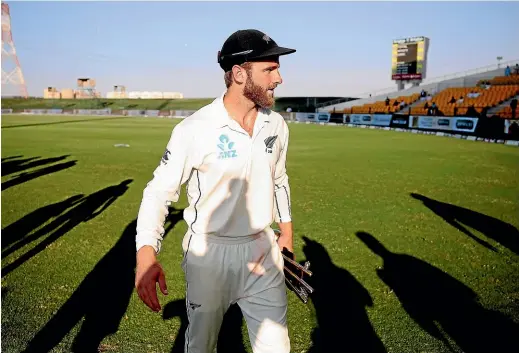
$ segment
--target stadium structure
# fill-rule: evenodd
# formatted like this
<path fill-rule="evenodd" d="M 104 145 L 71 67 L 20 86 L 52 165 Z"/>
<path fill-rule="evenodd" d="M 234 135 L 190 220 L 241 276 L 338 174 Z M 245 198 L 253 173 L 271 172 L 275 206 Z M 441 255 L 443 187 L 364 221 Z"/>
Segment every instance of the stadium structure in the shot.
<path fill-rule="evenodd" d="M 346 101 L 331 101 L 322 103 L 317 106 L 317 113 L 341 113 L 345 115 L 366 114 L 388 114 L 397 113 L 422 116 L 442 116 L 446 117 L 467 116 L 475 117 L 484 116 L 498 116 L 504 118 L 514 118 L 511 105 L 516 102 L 519 94 L 519 59 L 506 62 L 430 79 L 426 79 L 429 38 L 423 37 L 411 37 L 393 41 L 391 78 L 395 81 L 397 87 L 364 94 L 358 99 Z"/>
<path fill-rule="evenodd" d="M 430 105 L 434 102 L 438 107 L 439 115 L 447 116 L 464 115 L 472 105 L 480 115 L 488 106 L 487 115 L 494 114 L 507 118 L 511 118 L 510 102 L 519 94 L 519 75 L 504 76 L 505 68 L 497 68 L 493 65 L 485 67 L 442 77 L 419 86 L 415 86 L 402 90 L 395 90 L 379 91 L 371 97 L 363 97 L 345 102 L 339 102 L 331 101 L 317 106 L 317 112 L 332 112 L 350 114 L 391 113 L 399 112 L 414 114 L 427 114 L 427 108 L 424 104 Z M 519 59 L 508 63 L 511 70 L 518 64 Z M 426 94 L 425 98 L 420 96 L 423 90 Z M 450 103 L 453 96 L 457 102 Z M 400 107 L 401 101 L 404 101 L 404 106 Z M 389 106 L 385 104 L 389 97 Z M 468 96 L 471 92 L 477 94 Z M 463 96 L 463 100 L 459 99 Z"/>

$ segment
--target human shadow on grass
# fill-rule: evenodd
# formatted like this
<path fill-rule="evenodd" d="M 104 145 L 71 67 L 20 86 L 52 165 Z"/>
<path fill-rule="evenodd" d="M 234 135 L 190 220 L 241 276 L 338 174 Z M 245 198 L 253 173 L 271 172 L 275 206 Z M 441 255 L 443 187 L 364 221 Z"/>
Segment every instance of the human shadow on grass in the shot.
<path fill-rule="evenodd" d="M 242 312 L 238 304 L 232 304 L 224 316 L 218 337 L 217 346 L 217 352 L 247 353 L 244 343 L 244 339 L 249 339 L 243 336 L 242 328 L 244 321 Z M 180 327 L 178 331 L 172 348 L 170 353 L 184 353 L 186 331 L 188 327 L 188 321 L 186 309 L 186 299 L 179 299 L 166 304 L 163 311 L 163 319 L 166 320 L 176 317 L 180 317 Z"/>
<path fill-rule="evenodd" d="M 45 175 L 51 174 L 57 172 L 67 169 L 76 165 L 77 160 L 61 163 L 50 166 L 45 167 L 40 169 L 28 172 L 24 172 L 19 174 L 12 178 L 2 183 L 1 188 L 2 191 L 7 189 L 24 183 Z"/>
<path fill-rule="evenodd" d="M 442 218 L 449 224 L 480 244 L 493 251 L 497 251 L 497 249 L 486 241 L 478 237 L 466 228 L 466 226 L 473 228 L 483 234 L 487 237 L 496 241 L 519 255 L 519 230 L 510 224 L 492 217 L 469 209 L 438 201 L 416 193 L 411 193 L 412 197 L 423 202 L 423 204 L 438 216 Z"/>
<path fill-rule="evenodd" d="M 48 164 L 52 164 L 63 160 L 71 156 L 69 155 L 62 155 L 64 156 L 55 157 L 40 159 L 42 157 L 33 157 L 22 159 L 16 159 L 2 160 L 1 171 L 2 177 L 36 167 L 40 167 Z"/>
<path fill-rule="evenodd" d="M 115 200 L 126 192 L 133 179 L 127 179 L 119 184 L 108 187 L 93 193 L 79 200 L 75 200 L 76 205 L 71 209 L 37 231 L 21 239 L 10 247 L 2 252 L 2 259 L 15 251 L 44 236 L 49 235 L 42 241 L 19 257 L 11 263 L 2 268 L 2 278 L 44 250 L 48 246 L 74 228 L 80 224 L 91 220 L 96 217 L 109 207 Z"/>
<path fill-rule="evenodd" d="M 410 255 L 394 253 L 387 249 L 371 234 L 364 232 L 356 232 L 358 237 L 369 249 L 382 258 L 384 267 L 376 270 L 379 277 L 395 294 L 410 317 L 424 330 L 429 334 L 442 342 L 454 352 L 447 339 L 447 335 L 465 352 L 517 352 L 519 325 L 503 314 L 496 311 L 486 309 L 479 304 L 477 294 L 464 284 L 448 274 L 424 261 Z"/>
<path fill-rule="evenodd" d="M 2 251 L 8 248 L 13 244 L 19 241 L 21 241 L 32 232 L 50 220 L 59 216 L 68 209 L 76 205 L 81 202 L 84 196 L 83 194 L 78 194 L 61 201 L 48 205 L 42 207 L 24 216 L 20 219 L 3 228 L 1 232 L 2 236 Z M 6 253 L 2 252 L 2 259 L 15 250 L 7 250 Z"/>
<path fill-rule="evenodd" d="M 341 352 L 386 352 L 384 345 L 376 333 L 369 319 L 366 308 L 374 306 L 372 298 L 364 286 L 348 271 L 335 265 L 325 247 L 318 242 L 303 236 L 304 243 L 303 248 L 305 259 L 301 264 L 308 260 L 311 264 L 310 269 L 313 273 L 311 277 L 304 276 L 305 281 L 315 289 L 310 298 L 316 311 L 317 326 L 312 333 L 312 345 L 308 353 L 337 352 L 339 348 Z"/>
<path fill-rule="evenodd" d="M 16 155 L 18 156 L 14 156 L 3 158 L 1 164 L 1 176 L 5 176 L 13 173 L 13 170 L 22 169 L 19 171 L 24 170 L 20 167 L 25 164 L 28 164 L 36 159 L 41 158 L 40 156 L 36 157 L 31 157 L 23 159 L 19 159 L 23 157 L 23 155 L 22 155 Z"/>
<path fill-rule="evenodd" d="M 135 237 L 137 220 L 133 220 L 126 227 L 116 243 L 101 259 L 85 278 L 66 302 L 51 319 L 35 336 L 28 345 L 24 352 L 48 352 L 58 345 L 69 332 L 83 319 L 79 333 L 75 336 L 70 352 L 92 353 L 102 351 L 101 343 L 107 336 L 116 333 L 125 314 L 134 289 L 136 260 L 135 245 Z M 166 220 L 164 238 L 182 218 L 182 210 L 176 210 L 170 207 L 170 213 Z"/>
<path fill-rule="evenodd" d="M 14 155 L 16 156 L 12 156 L 1 158 L 1 161 L 4 162 L 9 160 L 23 157 L 23 155 Z"/>

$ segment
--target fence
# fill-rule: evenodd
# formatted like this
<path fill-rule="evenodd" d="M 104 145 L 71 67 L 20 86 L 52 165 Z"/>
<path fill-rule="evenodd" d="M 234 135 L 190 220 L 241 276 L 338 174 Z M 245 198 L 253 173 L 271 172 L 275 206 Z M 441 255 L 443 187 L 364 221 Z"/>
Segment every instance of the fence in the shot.
<path fill-rule="evenodd" d="M 83 115 L 98 116 L 130 116 L 155 117 L 184 118 L 189 116 L 196 112 L 195 110 L 122 110 L 100 109 L 75 109 L 71 110 L 55 109 L 25 109 L 20 112 L 16 112 L 12 109 L 2 109 L 2 114 L 46 115 L 78 115 L 85 116 Z"/>

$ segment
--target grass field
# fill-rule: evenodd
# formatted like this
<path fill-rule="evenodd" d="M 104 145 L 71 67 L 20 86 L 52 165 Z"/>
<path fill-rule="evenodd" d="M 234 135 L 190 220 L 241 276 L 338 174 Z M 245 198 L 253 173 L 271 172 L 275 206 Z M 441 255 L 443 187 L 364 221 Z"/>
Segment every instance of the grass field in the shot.
<path fill-rule="evenodd" d="M 34 98 L 24 99 L 2 98 L 2 109 L 12 109 L 16 112 L 21 112 L 25 109 L 63 109 L 67 110 L 80 109 L 109 109 L 116 110 L 131 109 L 142 110 L 196 110 L 211 102 L 214 98 L 175 99 L 109 99 L 105 98 L 95 99 L 52 99 Z"/>
<path fill-rule="evenodd" d="M 287 169 L 291 180 L 296 258 L 311 261 L 314 274 L 310 282 L 316 290 L 308 305 L 301 303 L 293 293 L 289 294 L 289 324 L 292 352 L 458 352 L 518 350 L 519 314 L 519 151 L 517 147 L 390 131 L 292 124 Z M 156 314 L 146 308 L 134 291 L 134 227 L 142 191 L 161 157 L 176 119 L 67 117 L 14 115 L 2 116 L 2 352 L 21 352 L 30 341 L 42 351 L 69 352 L 74 344 L 85 351 L 130 352 L 181 352 L 185 325 L 181 240 L 187 228 L 177 212 L 187 205 L 184 192 L 172 215 L 159 259 L 166 270 L 169 296 L 158 295 L 164 310 Z M 221 337 L 229 338 L 227 352 L 251 351 L 248 336 L 235 315 L 227 316 Z"/>

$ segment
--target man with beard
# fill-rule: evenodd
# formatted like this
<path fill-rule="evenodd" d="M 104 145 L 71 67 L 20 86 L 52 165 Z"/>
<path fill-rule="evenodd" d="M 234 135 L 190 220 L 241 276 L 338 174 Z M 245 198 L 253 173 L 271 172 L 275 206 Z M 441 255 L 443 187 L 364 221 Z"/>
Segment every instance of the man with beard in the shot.
<path fill-rule="evenodd" d="M 296 51 L 281 47 L 267 35 L 257 30 L 250 29 L 235 32 L 226 40 L 218 54 L 218 62 L 223 70 L 227 90 L 218 98 L 181 122 L 173 129 L 163 157 L 144 191 L 138 217 L 136 240 L 137 256 L 136 286 L 139 297 L 153 311 L 161 311 L 156 288 L 157 281 L 163 294 L 167 295 L 165 274 L 157 259 L 164 233 L 163 225 L 170 203 L 178 201 L 181 185 L 187 183 L 188 206 L 183 213 L 188 226 L 182 245 L 184 257 L 181 264 L 186 280 L 186 305 L 189 322 L 185 336 L 185 351 L 209 353 L 215 347 L 223 317 L 230 305 L 239 305 L 247 323 L 250 340 L 254 353 L 291 351 L 287 325 L 287 298 L 281 249 L 293 252 L 293 233 L 290 204 L 290 189 L 285 165 L 289 138 L 288 126 L 281 115 L 269 109 L 274 105 L 274 89 L 283 82 L 279 70 L 279 57 Z M 271 225 L 275 220 L 282 233 L 277 241 Z"/>

